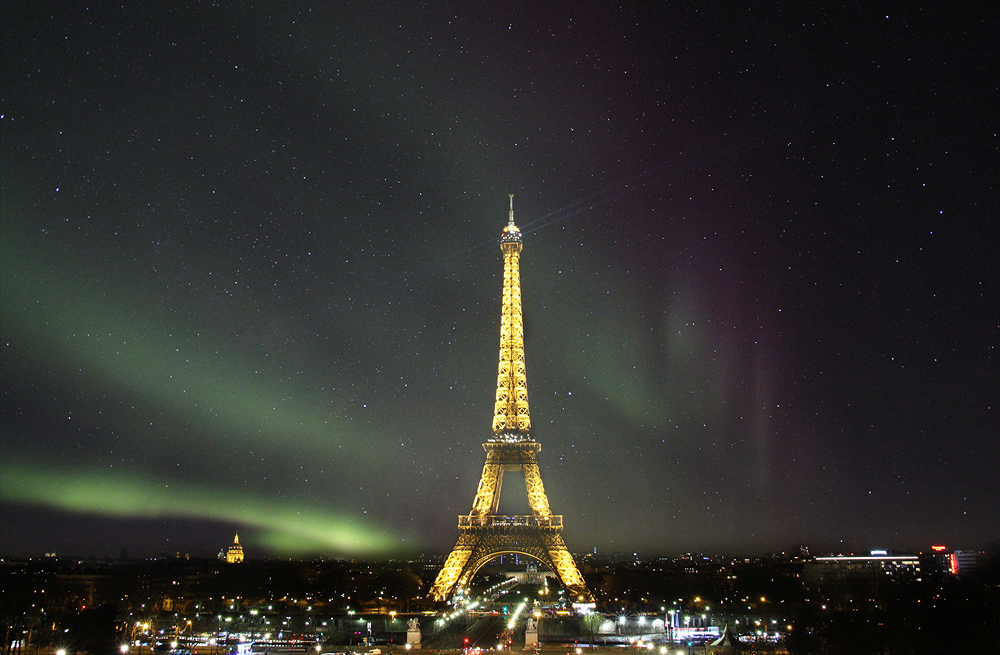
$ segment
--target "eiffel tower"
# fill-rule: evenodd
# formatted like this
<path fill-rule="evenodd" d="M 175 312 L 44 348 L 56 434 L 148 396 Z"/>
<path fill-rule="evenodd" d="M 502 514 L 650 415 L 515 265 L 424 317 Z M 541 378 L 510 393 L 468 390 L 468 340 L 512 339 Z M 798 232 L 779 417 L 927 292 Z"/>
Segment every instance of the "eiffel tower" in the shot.
<path fill-rule="evenodd" d="M 531 437 L 527 392 L 520 290 L 519 259 L 522 248 L 521 234 L 514 222 L 512 193 L 509 223 L 504 229 L 499 243 L 504 257 L 504 274 L 498 380 L 491 438 L 484 445 L 486 460 L 470 514 L 458 516 L 459 539 L 446 561 L 429 593 L 431 600 L 444 601 L 453 593 L 463 592 L 479 569 L 489 561 L 502 554 L 521 554 L 533 557 L 558 575 L 575 603 L 593 603 L 593 597 L 565 544 L 562 535 L 562 515 L 552 515 L 545 493 L 536 457 L 542 446 Z M 524 477 L 531 514 L 518 516 L 497 514 L 504 472 L 521 471 Z"/>

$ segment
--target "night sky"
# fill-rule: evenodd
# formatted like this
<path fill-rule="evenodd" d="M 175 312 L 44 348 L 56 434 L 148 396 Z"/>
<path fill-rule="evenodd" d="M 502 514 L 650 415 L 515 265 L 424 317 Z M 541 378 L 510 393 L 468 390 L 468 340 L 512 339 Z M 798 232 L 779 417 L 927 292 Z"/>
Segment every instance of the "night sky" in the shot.
<path fill-rule="evenodd" d="M 888 11 L 862 3 L 627 3 L 129 2 L 124 5 L 12 1 L 2 6 L 2 135 L 0 555 L 215 555 L 239 531 L 248 557 L 445 555 L 457 538 L 457 515 L 470 512 L 490 436 L 497 368 L 502 260 L 497 241 L 507 220 L 509 192 L 524 236 L 521 270 L 530 410 L 546 492 L 571 551 L 761 553 L 807 543 L 815 550 L 978 548 L 1000 538 L 1000 352 L 998 10 Z M 508 475 L 502 511 L 527 513 L 524 486 Z"/>

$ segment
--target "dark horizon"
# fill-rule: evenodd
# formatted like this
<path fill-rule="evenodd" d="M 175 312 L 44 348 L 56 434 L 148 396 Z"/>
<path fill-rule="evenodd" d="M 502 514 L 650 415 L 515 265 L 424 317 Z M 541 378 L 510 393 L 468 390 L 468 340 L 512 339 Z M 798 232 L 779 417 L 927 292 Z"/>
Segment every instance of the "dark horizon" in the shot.
<path fill-rule="evenodd" d="M 932 553 L 932 546 L 946 546 L 946 552 L 965 550 L 988 552 L 1000 549 L 1000 538 L 977 544 L 951 544 L 939 543 L 916 545 L 898 543 L 860 544 L 849 545 L 848 541 L 824 544 L 801 540 L 757 550 L 689 548 L 677 550 L 655 549 L 598 549 L 595 556 L 593 544 L 588 548 L 581 548 L 574 544 L 567 544 L 568 549 L 575 557 L 592 555 L 599 560 L 604 556 L 637 554 L 639 560 L 679 557 L 688 554 L 730 559 L 753 558 L 783 554 L 794 555 L 802 545 L 808 548 L 810 556 L 837 554 L 868 554 L 871 550 L 886 549 L 894 553 Z M 164 558 L 214 559 L 231 544 L 237 528 L 234 524 L 227 541 L 223 536 L 215 548 L 204 540 L 188 543 L 187 548 L 176 541 L 170 548 L 151 549 L 148 541 L 133 540 L 133 546 L 123 542 L 118 548 L 109 544 L 102 553 L 95 548 L 83 551 L 70 551 L 54 548 L 11 551 L 0 543 L 0 559 L 41 559 L 51 552 L 59 559 L 100 560 L 118 560 L 124 549 L 129 560 L 150 560 Z M 379 562 L 439 557 L 443 560 L 449 552 L 447 548 L 436 551 L 400 551 L 370 558 L 326 552 L 305 553 L 286 555 L 262 550 L 252 531 L 240 530 L 239 534 L 247 562 L 294 560 L 308 561 L 326 559 L 340 559 Z M 151 524 L 142 528 L 133 521 L 131 526 L 119 529 L 121 535 L 152 534 L 166 534 L 171 529 L 170 522 L 157 522 L 156 530 L 150 531 Z M 195 526 L 180 524 L 174 527 L 187 534 L 198 530 Z M 93 523 L 94 519 L 78 517 L 77 521 Z M 216 524 L 204 524 L 203 529 L 215 529 Z M 70 537 L 64 543 L 79 542 L 76 538 Z"/>
<path fill-rule="evenodd" d="M 239 529 L 253 552 L 287 556 L 318 552 L 362 558 L 449 550 L 476 492 L 494 403 L 502 265 L 497 239 L 507 220 L 509 192 L 524 239 L 521 267 L 528 394 L 544 489 L 571 551 L 762 552 L 803 542 L 857 551 L 894 545 L 980 548 L 1000 538 L 998 399 L 998 102 L 994 80 L 997 16 L 970 8 L 882 12 L 862 3 L 838 8 L 685 4 L 521 8 L 501 3 L 421 7 L 241 3 L 204 5 L 155 2 L 120 8 L 5 3 L 0 76 L 0 553 L 206 551 Z M 524 490 L 508 480 L 501 512 L 524 513 Z"/>

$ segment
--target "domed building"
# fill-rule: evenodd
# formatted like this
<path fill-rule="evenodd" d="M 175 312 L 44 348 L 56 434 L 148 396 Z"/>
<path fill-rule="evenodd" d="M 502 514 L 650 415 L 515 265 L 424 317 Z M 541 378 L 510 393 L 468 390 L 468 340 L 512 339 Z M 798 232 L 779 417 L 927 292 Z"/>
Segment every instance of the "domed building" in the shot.
<path fill-rule="evenodd" d="M 227 563 L 242 563 L 244 560 L 244 553 L 239 541 L 238 531 L 234 538 L 233 544 L 227 549 L 225 559 Z"/>

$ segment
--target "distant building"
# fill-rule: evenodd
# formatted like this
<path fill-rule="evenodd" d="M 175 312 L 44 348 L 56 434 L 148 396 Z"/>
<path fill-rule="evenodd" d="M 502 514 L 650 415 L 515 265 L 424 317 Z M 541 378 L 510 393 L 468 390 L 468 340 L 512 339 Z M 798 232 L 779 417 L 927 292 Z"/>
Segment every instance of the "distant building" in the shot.
<path fill-rule="evenodd" d="M 803 575 L 807 584 L 813 585 L 848 579 L 869 579 L 886 578 L 896 580 L 920 580 L 921 574 L 920 558 L 915 555 L 892 555 L 885 551 L 872 551 L 871 555 L 844 555 L 817 557 L 812 561 L 805 564 Z"/>
<path fill-rule="evenodd" d="M 227 563 L 242 563 L 244 560 L 244 553 L 239 541 L 238 531 L 234 538 L 234 542 L 226 551 L 225 559 Z"/>
<path fill-rule="evenodd" d="M 869 555 L 841 555 L 816 558 L 803 564 L 802 581 L 806 588 L 818 593 L 825 605 L 841 610 L 863 611 L 890 605 L 901 586 L 921 582 L 925 574 L 921 566 L 921 557 L 916 555 L 902 555 L 890 554 L 886 551 L 874 551 Z"/>
<path fill-rule="evenodd" d="M 977 567 L 980 556 L 979 552 L 971 550 L 956 550 L 949 556 L 950 572 L 958 576 L 966 576 L 973 572 Z"/>

